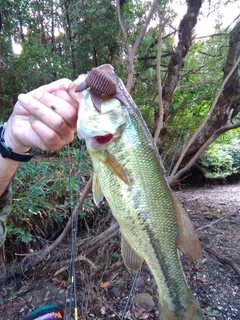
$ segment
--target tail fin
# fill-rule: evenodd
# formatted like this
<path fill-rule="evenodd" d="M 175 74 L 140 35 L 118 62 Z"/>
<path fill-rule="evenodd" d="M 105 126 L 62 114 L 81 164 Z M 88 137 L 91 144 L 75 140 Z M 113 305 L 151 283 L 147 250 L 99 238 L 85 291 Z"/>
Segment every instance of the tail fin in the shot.
<path fill-rule="evenodd" d="M 163 309 L 160 305 L 161 310 L 160 308 L 159 319 L 162 320 L 204 320 L 205 318 L 205 317 L 202 312 L 201 309 L 195 307 L 195 309 L 193 308 L 183 312 L 178 312 L 167 309 Z"/>
<path fill-rule="evenodd" d="M 162 320 L 202 320 L 206 319 L 200 307 L 199 306 L 197 301 L 190 290 L 189 291 L 189 300 L 186 304 L 186 307 L 180 310 L 175 310 L 169 309 L 169 307 L 165 305 L 166 306 L 159 306 L 159 319 Z"/>

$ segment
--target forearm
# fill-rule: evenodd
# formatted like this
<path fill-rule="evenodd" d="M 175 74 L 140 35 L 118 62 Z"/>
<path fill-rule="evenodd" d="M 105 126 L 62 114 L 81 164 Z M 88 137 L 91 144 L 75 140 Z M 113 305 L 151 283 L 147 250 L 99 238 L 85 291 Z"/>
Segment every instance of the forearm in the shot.
<path fill-rule="evenodd" d="M 5 240 L 7 231 L 6 225 L 7 217 L 9 213 L 11 200 L 12 192 L 11 185 L 7 185 L 9 186 L 6 186 L 6 189 L 0 197 L 0 249 L 3 244 Z"/>
<path fill-rule="evenodd" d="M 11 181 L 19 165 L 19 162 L 9 159 L 5 159 L 0 155 L 0 196 L 2 195 Z"/>
<path fill-rule="evenodd" d="M 8 158 L 4 158 L 0 153 L 0 196 L 2 195 L 11 181 L 20 163 L 20 162 Z M 27 149 L 28 148 L 19 146 L 12 141 L 11 141 L 9 133 L 9 125 L 7 122 L 4 127 L 6 128 L 3 132 L 1 128 L 1 138 L 6 146 L 14 151 L 19 152 L 23 152 L 23 153 L 27 151 Z"/>

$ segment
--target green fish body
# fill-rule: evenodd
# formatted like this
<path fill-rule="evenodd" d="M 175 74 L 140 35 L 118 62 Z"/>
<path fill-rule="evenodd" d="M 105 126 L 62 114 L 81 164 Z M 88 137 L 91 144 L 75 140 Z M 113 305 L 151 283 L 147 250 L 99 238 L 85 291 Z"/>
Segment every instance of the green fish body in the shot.
<path fill-rule="evenodd" d="M 150 269 L 158 286 L 160 310 L 160 320 L 199 320 L 205 318 L 195 298 L 187 285 L 178 256 L 178 248 L 182 249 L 193 261 L 201 261 L 201 250 L 199 242 L 191 223 L 185 212 L 173 196 L 166 181 L 161 160 L 151 135 L 141 115 L 131 97 L 127 92 L 122 82 L 114 73 L 110 64 L 98 67 L 110 73 L 117 83 L 117 87 L 124 95 L 125 103 L 111 97 L 104 97 L 101 106 L 101 112 L 97 111 L 93 106 L 89 89 L 83 90 L 79 111 L 79 117 L 77 127 L 79 137 L 85 139 L 88 151 L 91 157 L 94 169 L 93 194 L 96 205 L 105 197 L 111 209 L 114 216 L 119 223 L 122 235 L 122 254 L 125 265 L 132 271 L 139 270 L 144 259 Z M 83 82 L 86 76 L 82 74 L 77 81 Z"/>

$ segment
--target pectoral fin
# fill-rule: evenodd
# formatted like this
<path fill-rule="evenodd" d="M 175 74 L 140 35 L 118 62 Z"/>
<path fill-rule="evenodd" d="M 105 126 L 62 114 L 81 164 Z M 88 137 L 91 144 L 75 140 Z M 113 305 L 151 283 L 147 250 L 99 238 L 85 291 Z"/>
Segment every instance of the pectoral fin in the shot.
<path fill-rule="evenodd" d="M 202 253 L 200 243 L 196 233 L 188 216 L 184 209 L 181 206 L 178 201 L 174 198 L 174 204 L 176 211 L 177 215 L 176 213 L 178 228 L 178 234 L 176 242 L 177 247 L 179 247 L 189 258 L 190 259 L 195 262 L 200 262 L 202 258 Z"/>
<path fill-rule="evenodd" d="M 128 242 L 123 234 L 122 233 L 121 242 L 121 250 L 124 263 L 127 268 L 134 272 L 138 271 L 140 269 L 144 259 L 136 252 Z"/>
<path fill-rule="evenodd" d="M 107 150 L 105 150 L 103 159 L 101 160 L 104 165 L 114 174 L 120 179 L 128 185 L 130 184 L 129 176 L 128 175 L 123 167 L 114 156 L 110 154 Z"/>
<path fill-rule="evenodd" d="M 93 179 L 92 187 L 93 197 L 94 203 L 97 205 L 103 200 L 104 196 L 101 189 L 97 175 L 94 172 Z"/>

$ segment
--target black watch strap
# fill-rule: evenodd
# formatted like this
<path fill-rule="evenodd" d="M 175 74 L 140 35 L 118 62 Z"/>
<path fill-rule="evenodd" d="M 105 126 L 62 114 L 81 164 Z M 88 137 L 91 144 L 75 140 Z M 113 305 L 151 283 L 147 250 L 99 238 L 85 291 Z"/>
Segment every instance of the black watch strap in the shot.
<path fill-rule="evenodd" d="M 0 126 L 0 154 L 1 154 L 3 158 L 9 158 L 9 159 L 21 162 L 26 162 L 30 160 L 34 155 L 36 151 L 34 148 L 32 148 L 27 152 L 29 153 L 19 153 L 15 152 L 10 148 L 6 146 L 4 138 L 4 125 Z"/>

